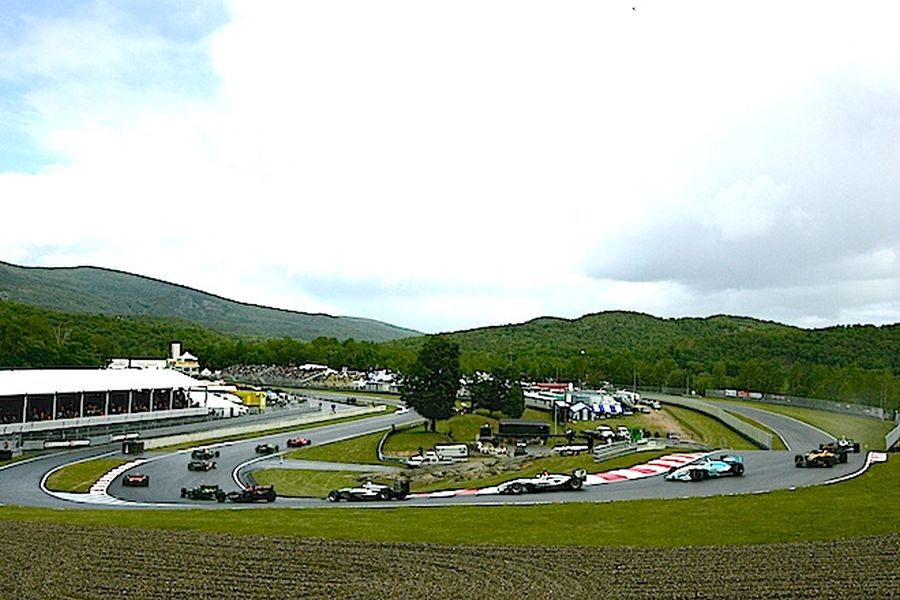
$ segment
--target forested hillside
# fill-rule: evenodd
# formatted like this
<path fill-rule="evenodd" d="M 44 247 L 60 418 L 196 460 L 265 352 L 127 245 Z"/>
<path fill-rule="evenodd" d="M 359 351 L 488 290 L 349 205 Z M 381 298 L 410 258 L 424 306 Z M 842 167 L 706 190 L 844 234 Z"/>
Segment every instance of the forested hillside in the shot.
<path fill-rule="evenodd" d="M 74 313 L 159 317 L 181 319 L 228 334 L 262 337 L 287 337 L 307 341 L 320 337 L 377 341 L 386 341 L 420 334 L 414 331 L 370 319 L 298 312 L 241 303 L 187 287 L 124 272 L 94 267 L 55 268 L 21 267 L 0 261 L 0 299 Z"/>
<path fill-rule="evenodd" d="M 741 317 L 717 316 L 704 319 L 661 319 L 638 313 L 609 312 L 571 320 L 543 318 L 526 323 L 445 334 L 460 345 L 463 372 L 509 368 L 531 379 L 581 381 L 595 385 L 605 380 L 620 384 L 700 390 L 733 387 L 897 408 L 900 403 L 900 325 L 837 327 L 810 331 Z M 185 320 L 77 315 L 0 301 L 0 367 L 41 367 L 65 365 L 102 365 L 112 356 L 164 356 L 170 340 L 179 340 L 207 366 L 214 369 L 236 364 L 282 364 L 323 363 L 335 368 L 367 369 L 386 368 L 403 371 L 413 362 L 423 337 L 379 343 L 321 337 L 307 343 L 287 338 L 263 339 L 233 336 L 207 330 Z"/>

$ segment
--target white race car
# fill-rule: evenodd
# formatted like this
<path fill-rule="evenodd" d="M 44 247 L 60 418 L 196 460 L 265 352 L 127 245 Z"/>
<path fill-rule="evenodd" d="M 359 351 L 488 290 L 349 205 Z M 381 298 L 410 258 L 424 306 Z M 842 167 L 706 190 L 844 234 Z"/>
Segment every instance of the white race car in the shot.
<path fill-rule="evenodd" d="M 516 495 L 528 492 L 537 492 L 567 490 L 577 490 L 581 489 L 586 478 L 586 470 L 577 468 L 571 475 L 563 474 L 549 473 L 545 471 L 533 477 L 515 479 L 499 484 L 497 488 L 500 494 L 511 494 Z"/>
<path fill-rule="evenodd" d="M 360 486 L 344 488 L 330 491 L 326 499 L 332 502 L 337 502 L 341 500 L 354 501 L 363 501 L 370 500 L 374 501 L 401 500 L 405 499 L 409 493 L 409 481 L 397 481 L 391 486 L 376 483 L 367 481 Z"/>

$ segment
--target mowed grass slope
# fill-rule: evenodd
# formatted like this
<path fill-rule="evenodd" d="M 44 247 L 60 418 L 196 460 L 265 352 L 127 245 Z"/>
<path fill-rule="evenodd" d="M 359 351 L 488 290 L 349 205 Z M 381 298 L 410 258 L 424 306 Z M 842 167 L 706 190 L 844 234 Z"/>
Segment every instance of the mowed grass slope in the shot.
<path fill-rule="evenodd" d="M 0 521 L 11 520 L 229 533 L 236 534 L 423 543 L 580 546 L 646 546 L 655 547 L 754 544 L 835 539 L 900 533 L 900 461 L 892 460 L 853 480 L 836 485 L 752 495 L 670 500 L 646 500 L 606 503 L 574 503 L 527 506 L 413 508 L 398 503 L 396 508 L 373 510 L 349 508 L 241 510 L 237 513 L 214 510 L 140 511 L 70 510 L 0 507 Z M 826 557 L 837 562 L 835 568 L 839 568 L 840 557 Z"/>
<path fill-rule="evenodd" d="M 121 458 L 99 458 L 68 465 L 54 472 L 47 480 L 46 484 L 47 488 L 53 491 L 80 493 L 87 492 L 98 479 L 111 470 L 129 461 Z"/>

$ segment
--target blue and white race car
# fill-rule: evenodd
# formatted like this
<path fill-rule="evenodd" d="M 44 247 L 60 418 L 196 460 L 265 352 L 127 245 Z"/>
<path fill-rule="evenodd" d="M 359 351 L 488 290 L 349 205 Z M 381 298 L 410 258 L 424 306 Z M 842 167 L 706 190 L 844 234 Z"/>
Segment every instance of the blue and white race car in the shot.
<path fill-rule="evenodd" d="M 744 472 L 743 460 L 741 456 L 723 454 L 715 458 L 708 456 L 680 467 L 674 467 L 665 475 L 665 479 L 671 481 L 698 481 L 725 476 L 741 476 Z"/>

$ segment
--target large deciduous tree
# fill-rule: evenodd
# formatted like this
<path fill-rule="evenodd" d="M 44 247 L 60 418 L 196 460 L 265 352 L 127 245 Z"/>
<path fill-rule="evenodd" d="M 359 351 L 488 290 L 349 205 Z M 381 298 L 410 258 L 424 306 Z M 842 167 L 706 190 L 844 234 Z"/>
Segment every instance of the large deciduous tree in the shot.
<path fill-rule="evenodd" d="M 492 412 L 499 411 L 513 418 L 519 418 L 523 413 L 525 408 L 523 391 L 515 376 L 507 369 L 498 369 L 488 373 L 476 373 L 471 388 L 473 408 L 484 408 Z"/>
<path fill-rule="evenodd" d="M 447 419 L 453 414 L 453 408 L 460 382 L 460 353 L 458 345 L 441 336 L 429 336 L 425 341 L 414 363 L 405 375 L 401 395 L 404 402 L 430 421 L 431 430 L 436 431 L 436 421 Z"/>

